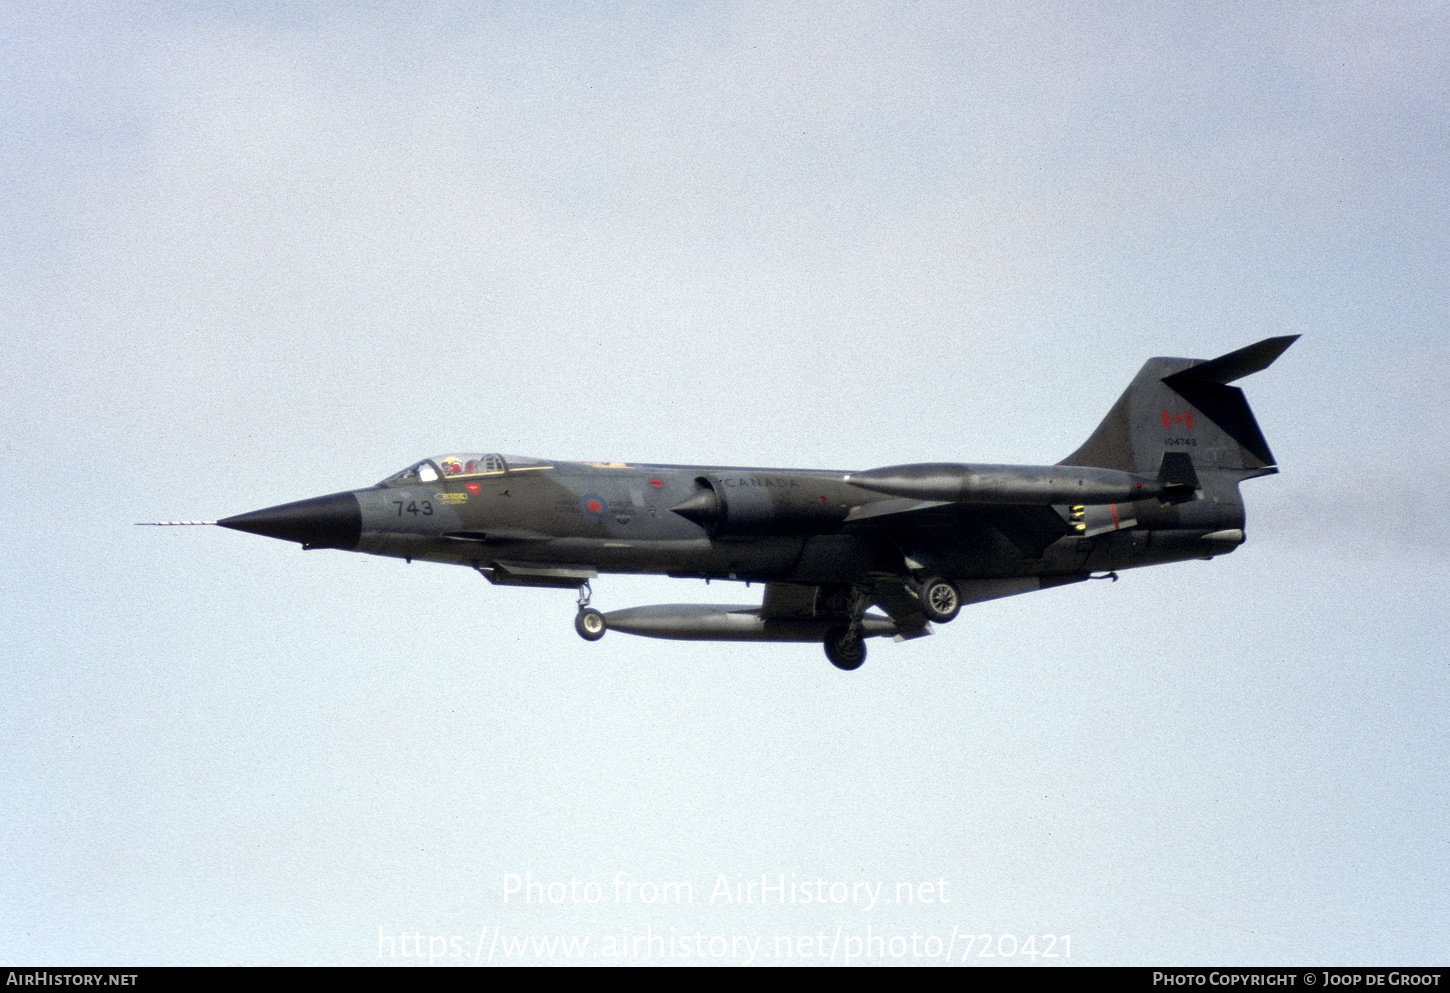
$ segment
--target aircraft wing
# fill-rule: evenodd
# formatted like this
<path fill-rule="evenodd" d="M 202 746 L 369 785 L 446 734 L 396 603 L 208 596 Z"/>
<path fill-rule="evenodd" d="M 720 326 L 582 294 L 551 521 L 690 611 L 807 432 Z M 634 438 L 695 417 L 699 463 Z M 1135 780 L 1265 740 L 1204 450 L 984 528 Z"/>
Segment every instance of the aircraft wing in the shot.
<path fill-rule="evenodd" d="M 998 530 L 1027 557 L 1039 558 L 1046 548 L 1061 537 L 1072 535 L 1074 531 L 1062 517 L 1049 506 L 1016 504 L 981 504 L 958 508 L 945 501 L 897 498 L 855 506 L 845 520 L 848 525 L 869 520 L 871 525 L 890 527 L 894 524 L 918 521 L 929 512 L 949 508 L 948 513 L 962 514 Z"/>
<path fill-rule="evenodd" d="M 1045 549 L 1060 538 L 1073 534 L 1073 530 L 1061 515 L 1048 506 L 1005 505 L 989 507 L 974 508 L 973 515 L 1001 532 L 1025 555 L 1032 558 L 1041 557 Z"/>

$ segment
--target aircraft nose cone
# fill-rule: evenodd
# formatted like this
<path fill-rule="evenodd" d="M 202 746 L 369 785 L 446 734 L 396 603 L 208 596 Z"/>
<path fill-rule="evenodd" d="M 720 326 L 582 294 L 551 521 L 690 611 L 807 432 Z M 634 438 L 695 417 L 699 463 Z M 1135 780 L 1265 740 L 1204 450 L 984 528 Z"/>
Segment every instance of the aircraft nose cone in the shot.
<path fill-rule="evenodd" d="M 327 548 L 355 550 L 361 535 L 361 509 L 356 496 L 350 491 L 295 502 L 233 516 L 216 522 L 219 526 L 274 538 L 302 543 L 305 548 Z"/>

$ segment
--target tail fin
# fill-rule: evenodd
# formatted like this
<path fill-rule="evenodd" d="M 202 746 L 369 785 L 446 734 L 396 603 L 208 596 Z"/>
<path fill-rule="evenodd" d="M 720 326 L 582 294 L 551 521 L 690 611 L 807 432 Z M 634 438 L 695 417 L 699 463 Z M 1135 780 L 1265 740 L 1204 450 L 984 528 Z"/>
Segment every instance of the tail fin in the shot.
<path fill-rule="evenodd" d="M 1088 440 L 1060 464 L 1101 467 L 1148 474 L 1184 473 L 1182 454 L 1193 468 L 1227 470 L 1247 478 L 1277 472 L 1275 461 L 1241 390 L 1226 384 L 1269 367 L 1299 336 L 1273 337 L 1208 361 L 1164 357 L 1149 359 Z"/>

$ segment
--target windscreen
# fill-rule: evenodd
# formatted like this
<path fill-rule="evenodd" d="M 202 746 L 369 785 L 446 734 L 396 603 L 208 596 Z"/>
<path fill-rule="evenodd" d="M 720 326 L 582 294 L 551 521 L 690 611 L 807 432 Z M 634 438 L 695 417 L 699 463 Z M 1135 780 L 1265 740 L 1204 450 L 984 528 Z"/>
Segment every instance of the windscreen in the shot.
<path fill-rule="evenodd" d="M 436 481 L 441 478 L 441 474 L 436 464 L 431 460 L 423 460 L 385 479 L 380 485 L 387 486 L 403 486 Z"/>

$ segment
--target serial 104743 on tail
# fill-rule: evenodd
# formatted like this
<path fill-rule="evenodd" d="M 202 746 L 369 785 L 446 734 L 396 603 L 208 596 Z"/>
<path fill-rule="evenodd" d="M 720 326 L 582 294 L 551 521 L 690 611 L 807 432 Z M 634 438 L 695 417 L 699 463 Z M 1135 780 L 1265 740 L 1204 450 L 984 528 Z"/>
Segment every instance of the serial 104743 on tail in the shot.
<path fill-rule="evenodd" d="M 1235 380 L 1267 368 L 1298 336 L 1271 338 L 1211 360 L 1150 359 L 1085 443 L 1055 466 L 919 463 L 852 472 L 812 470 L 567 462 L 493 454 L 458 453 L 423 460 L 371 487 L 309 499 L 205 523 L 323 548 L 467 566 L 498 584 L 580 590 L 576 630 L 591 642 L 611 630 L 661 639 L 821 642 L 830 661 L 844 670 L 861 666 L 869 637 L 917 638 L 954 619 L 963 605 L 1083 581 L 1090 575 L 1229 553 L 1245 540 L 1241 481 L 1277 472 L 1272 454 Z M 600 612 L 589 605 L 590 580 L 610 572 L 755 582 L 765 587 L 760 606 L 662 605 Z"/>

